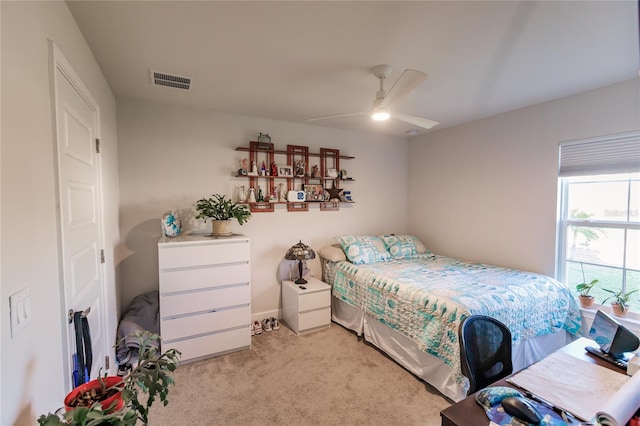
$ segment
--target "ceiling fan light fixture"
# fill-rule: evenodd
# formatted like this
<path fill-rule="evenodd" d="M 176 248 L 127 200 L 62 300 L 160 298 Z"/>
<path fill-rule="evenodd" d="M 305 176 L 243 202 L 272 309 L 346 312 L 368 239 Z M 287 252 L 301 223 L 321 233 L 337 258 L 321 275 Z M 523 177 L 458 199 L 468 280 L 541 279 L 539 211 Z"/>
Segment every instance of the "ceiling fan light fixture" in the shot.
<path fill-rule="evenodd" d="M 382 121 L 386 120 L 390 118 L 390 114 L 388 109 L 382 108 L 378 108 L 373 110 L 372 119 L 376 120 L 377 121 Z"/>

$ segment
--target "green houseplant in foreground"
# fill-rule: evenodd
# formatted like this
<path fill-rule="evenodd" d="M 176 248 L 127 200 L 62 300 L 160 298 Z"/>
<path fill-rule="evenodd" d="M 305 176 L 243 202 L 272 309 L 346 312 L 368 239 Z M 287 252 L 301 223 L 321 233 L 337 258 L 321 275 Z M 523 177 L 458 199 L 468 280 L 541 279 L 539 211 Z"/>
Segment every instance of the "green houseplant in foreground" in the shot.
<path fill-rule="evenodd" d="M 246 205 L 241 205 L 236 203 L 229 199 L 226 199 L 224 195 L 214 194 L 211 197 L 198 200 L 196 204 L 196 208 L 198 212 L 197 219 L 212 220 L 213 236 L 231 236 L 230 225 L 230 220 L 234 218 L 237 220 L 239 225 L 243 225 L 251 217 L 251 213 Z"/>
<path fill-rule="evenodd" d="M 625 316 L 628 309 L 628 305 L 630 300 L 630 296 L 634 293 L 638 291 L 637 289 L 629 292 L 623 293 L 623 290 L 616 291 L 608 289 L 602 289 L 612 295 L 603 300 L 603 304 L 609 300 L 612 300 L 611 303 L 614 314 L 621 316 Z"/>
<path fill-rule="evenodd" d="M 146 332 L 137 332 L 133 334 L 137 339 L 139 346 L 137 364 L 123 377 L 114 385 L 107 387 L 105 381 L 114 377 L 105 377 L 94 380 L 101 383 L 98 393 L 93 399 L 84 395 L 85 406 L 78 406 L 66 412 L 62 419 L 59 415 L 51 413 L 39 417 L 38 423 L 43 426 L 68 425 L 86 426 L 109 425 L 134 426 L 139 420 L 147 426 L 149 409 L 158 396 L 165 406 L 169 403 L 168 398 L 169 386 L 175 383 L 170 374 L 176 369 L 181 353 L 174 349 L 170 349 L 163 353 L 158 352 L 152 343 L 160 339 L 159 335 Z M 117 402 L 107 407 L 102 407 L 100 401 L 107 396 L 121 391 L 121 399 L 124 404 L 122 408 L 115 409 Z"/>

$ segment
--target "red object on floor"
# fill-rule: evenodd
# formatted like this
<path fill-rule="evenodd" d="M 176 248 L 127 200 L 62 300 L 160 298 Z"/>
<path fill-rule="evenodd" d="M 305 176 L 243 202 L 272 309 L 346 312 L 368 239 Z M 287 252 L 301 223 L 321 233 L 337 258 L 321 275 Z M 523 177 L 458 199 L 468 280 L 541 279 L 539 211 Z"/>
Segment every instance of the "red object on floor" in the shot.
<path fill-rule="evenodd" d="M 99 389 L 101 385 L 97 378 L 81 385 L 73 389 L 64 399 L 65 410 L 70 411 L 78 407 L 69 405 L 77 398 L 77 396 L 86 392 L 92 389 Z M 118 391 L 117 393 L 106 399 L 99 402 L 105 412 L 114 402 L 118 401 L 111 411 L 117 411 L 124 407 L 124 403 L 121 391 Z M 109 376 L 102 379 L 104 381 L 107 388 L 111 387 L 122 381 L 122 378 L 117 376 Z"/>

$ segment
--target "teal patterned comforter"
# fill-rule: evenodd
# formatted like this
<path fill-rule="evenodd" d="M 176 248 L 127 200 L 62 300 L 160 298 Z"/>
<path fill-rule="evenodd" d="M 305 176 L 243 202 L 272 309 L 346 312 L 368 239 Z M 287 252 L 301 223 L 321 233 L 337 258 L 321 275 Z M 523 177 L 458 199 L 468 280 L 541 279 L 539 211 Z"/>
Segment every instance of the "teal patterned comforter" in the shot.
<path fill-rule="evenodd" d="M 455 259 L 433 255 L 418 259 L 393 261 L 356 265 L 349 262 L 338 262 L 334 271 L 333 295 L 358 308 L 415 341 L 421 349 L 440 359 L 452 369 L 454 378 L 467 392 L 468 380 L 461 374 L 457 331 L 461 322 L 469 315 L 478 314 L 491 316 L 506 324 L 511 331 L 514 345 L 527 339 L 562 329 L 578 336 L 581 325 L 580 311 L 575 300 L 567 286 L 551 278 L 538 274 L 480 264 L 470 264 Z"/>

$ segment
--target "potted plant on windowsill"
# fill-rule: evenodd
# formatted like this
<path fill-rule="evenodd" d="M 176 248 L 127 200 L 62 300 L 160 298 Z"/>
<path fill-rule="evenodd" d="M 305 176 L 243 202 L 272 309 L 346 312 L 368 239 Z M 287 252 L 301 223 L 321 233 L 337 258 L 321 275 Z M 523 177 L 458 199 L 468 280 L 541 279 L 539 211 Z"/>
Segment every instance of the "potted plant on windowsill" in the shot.
<path fill-rule="evenodd" d="M 589 308 L 593 305 L 594 301 L 594 297 L 589 294 L 592 288 L 597 285 L 598 281 L 597 279 L 593 279 L 591 282 L 587 283 L 585 278 L 583 265 L 581 261 L 581 267 L 583 279 L 583 282 L 576 285 L 576 290 L 580 293 L 579 296 L 580 303 L 583 308 Z"/>
<path fill-rule="evenodd" d="M 207 219 L 212 219 L 212 236 L 229 236 L 233 234 L 230 229 L 231 223 L 231 219 L 235 218 L 239 225 L 243 225 L 251 217 L 251 213 L 248 209 L 246 205 L 242 205 L 235 203 L 230 199 L 226 199 L 224 195 L 214 194 L 211 197 L 198 200 L 196 204 L 196 208 L 198 212 L 196 218 L 201 219 L 206 223 Z"/>
<path fill-rule="evenodd" d="M 607 300 L 612 300 L 611 303 L 612 309 L 614 314 L 618 316 L 625 316 L 628 310 L 629 306 L 630 296 L 634 293 L 638 291 L 637 289 L 625 293 L 621 290 L 617 291 L 602 288 L 607 292 L 613 294 L 602 301 L 603 305 Z"/>
<path fill-rule="evenodd" d="M 170 374 L 176 369 L 181 353 L 173 348 L 163 353 L 159 353 L 152 343 L 160 338 L 157 334 L 139 331 L 131 335 L 136 337 L 139 346 L 137 364 L 123 377 L 106 375 L 79 386 L 70 392 L 64 399 L 65 413 L 58 412 L 40 416 L 38 423 L 43 426 L 72 425 L 110 425 L 133 426 L 139 421 L 147 426 L 149 409 L 157 396 L 164 405 L 168 404 L 168 389 L 174 382 Z M 146 399 L 140 399 L 141 394 L 147 394 Z"/>

